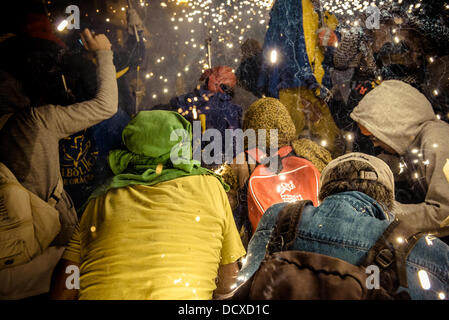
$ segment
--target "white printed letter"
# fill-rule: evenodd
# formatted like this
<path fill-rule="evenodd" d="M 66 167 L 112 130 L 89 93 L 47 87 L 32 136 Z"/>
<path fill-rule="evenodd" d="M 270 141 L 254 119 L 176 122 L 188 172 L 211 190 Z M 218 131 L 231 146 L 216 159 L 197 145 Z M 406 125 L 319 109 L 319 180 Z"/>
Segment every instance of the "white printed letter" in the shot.
<path fill-rule="evenodd" d="M 69 290 L 78 289 L 76 290 L 80 289 L 80 285 L 79 280 L 80 272 L 78 267 L 74 265 L 68 265 L 65 271 L 66 274 L 70 274 L 66 279 L 66 288 Z"/>
<path fill-rule="evenodd" d="M 65 20 L 68 22 L 67 27 L 67 29 L 71 30 L 72 29 L 80 29 L 80 11 L 78 6 L 74 5 L 67 6 L 65 12 L 68 14 L 72 14 Z"/>
<path fill-rule="evenodd" d="M 372 289 L 379 289 L 380 287 L 380 272 L 379 268 L 375 265 L 371 265 L 366 268 L 366 274 L 370 274 L 369 275 L 366 280 L 366 285 L 367 289 L 371 290 Z"/>

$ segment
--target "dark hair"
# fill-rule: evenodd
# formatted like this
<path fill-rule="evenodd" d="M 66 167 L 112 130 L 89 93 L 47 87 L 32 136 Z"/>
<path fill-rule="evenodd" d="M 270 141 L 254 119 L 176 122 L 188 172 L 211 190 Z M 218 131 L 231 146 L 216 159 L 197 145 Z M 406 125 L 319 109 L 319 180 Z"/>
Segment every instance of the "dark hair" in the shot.
<path fill-rule="evenodd" d="M 65 104 L 65 92 L 62 80 L 61 53 L 59 46 L 49 40 L 27 37 L 21 37 L 17 36 L 7 40 L 2 45 L 2 52 L 6 55 L 0 64 L 0 68 L 11 74 L 16 79 L 21 82 L 25 95 L 31 100 L 31 106 L 38 106 L 46 104 L 56 104 L 60 105 Z"/>
<path fill-rule="evenodd" d="M 377 181 L 355 178 L 350 178 L 354 176 L 358 176 L 353 174 L 362 171 L 375 172 L 371 166 L 363 162 L 352 160 L 350 161 L 343 162 L 334 168 L 328 173 L 329 177 L 325 178 L 327 182 L 320 188 L 319 196 L 319 200 L 322 201 L 327 197 L 338 193 L 350 191 L 358 191 L 366 194 L 378 202 L 384 209 L 389 211 L 393 209 L 394 203 L 394 195 L 393 190 L 389 190 L 386 186 Z"/>

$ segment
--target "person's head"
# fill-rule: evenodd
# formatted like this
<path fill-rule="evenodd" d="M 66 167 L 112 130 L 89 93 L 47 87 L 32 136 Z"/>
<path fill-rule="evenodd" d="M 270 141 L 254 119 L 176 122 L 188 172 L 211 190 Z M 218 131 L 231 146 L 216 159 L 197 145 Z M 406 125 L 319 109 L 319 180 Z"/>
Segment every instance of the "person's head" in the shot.
<path fill-rule="evenodd" d="M 376 157 L 360 153 L 351 153 L 332 160 L 321 173 L 320 180 L 319 200 L 322 201 L 329 196 L 343 192 L 356 191 L 366 194 L 378 202 L 385 210 L 391 210 L 394 205 L 394 179 L 392 171 L 385 162 Z"/>
<path fill-rule="evenodd" d="M 157 159 L 156 158 L 164 157 L 170 154 L 175 146 L 179 146 L 180 141 L 190 145 L 192 138 L 192 131 L 191 124 L 186 119 L 176 112 L 161 110 L 152 110 L 150 111 L 141 111 L 132 119 L 124 129 L 122 133 L 122 139 L 124 144 L 128 150 L 135 154 Z M 191 156 L 191 154 L 185 156 Z"/>
<path fill-rule="evenodd" d="M 404 155 L 415 140 L 425 124 L 429 121 L 435 121 L 436 117 L 431 104 L 424 95 L 415 88 L 402 81 L 394 80 L 389 80 L 383 82 L 364 97 L 350 115 L 353 120 L 358 123 L 365 135 L 372 136 L 375 141 L 376 145 L 383 147 L 393 153 Z"/>
<path fill-rule="evenodd" d="M 232 96 L 233 94 L 233 90 L 237 82 L 237 79 L 231 67 L 223 66 L 218 66 L 220 67 L 215 67 L 211 69 L 206 70 L 201 76 L 200 81 L 206 81 L 206 87 L 209 91 L 214 92 L 226 93 Z"/>
<path fill-rule="evenodd" d="M 411 72 L 422 66 L 423 47 L 422 46 L 424 39 L 417 29 L 404 21 L 403 18 L 392 18 L 381 22 L 380 29 L 375 29 L 372 31 L 373 39 L 373 44 L 372 48 L 376 58 L 378 66 L 381 68 L 385 68 L 391 66 L 402 66 L 406 71 Z"/>
<path fill-rule="evenodd" d="M 54 27 L 45 13 L 32 12 L 25 15 L 23 19 L 22 30 L 22 34 L 32 38 L 45 39 L 53 42 L 62 48 L 66 47 L 65 43 L 56 35 Z"/>
<path fill-rule="evenodd" d="M 243 124 L 243 130 L 253 129 L 258 134 L 258 130 L 262 129 L 266 130 L 266 147 L 279 148 L 283 146 L 288 145 L 296 138 L 296 129 L 292 119 L 287 109 L 278 99 L 272 98 L 261 98 L 251 105 L 245 114 Z M 270 135 L 270 130 L 277 130 L 278 139 L 276 147 L 275 141 Z M 256 146 L 249 146 L 250 148 Z"/>
<path fill-rule="evenodd" d="M 149 111 L 141 111 L 132 119 L 124 129 L 122 133 L 122 140 L 126 150 L 114 150 L 109 153 L 109 163 L 114 174 L 120 174 L 129 167 L 137 167 L 141 165 L 168 165 L 185 170 L 192 167 L 194 163 L 192 159 L 191 143 L 192 139 L 192 130 L 190 122 L 176 112 L 161 110 L 153 110 Z"/>
<path fill-rule="evenodd" d="M 371 141 L 372 142 L 374 147 L 379 147 L 388 152 L 392 154 L 396 154 L 396 151 L 391 147 L 387 144 L 374 136 L 371 132 L 362 125 L 360 124 L 358 124 L 360 131 L 363 135 L 368 137 Z"/>
<path fill-rule="evenodd" d="M 251 57 L 255 56 L 261 53 L 262 51 L 262 47 L 258 40 L 252 39 L 248 39 L 241 45 L 242 59 L 244 60 Z"/>
<path fill-rule="evenodd" d="M 63 69 L 62 61 L 63 51 L 61 47 L 53 41 L 41 38 L 36 38 L 25 36 L 16 36 L 5 41 L 2 45 L 2 53 L 4 53 L 4 58 L 0 64 L 0 69 L 4 70 L 7 72 L 21 83 L 24 93 L 30 100 L 32 106 L 39 106 L 49 104 L 63 105 L 67 104 L 67 94 L 64 87 L 62 79 Z"/>

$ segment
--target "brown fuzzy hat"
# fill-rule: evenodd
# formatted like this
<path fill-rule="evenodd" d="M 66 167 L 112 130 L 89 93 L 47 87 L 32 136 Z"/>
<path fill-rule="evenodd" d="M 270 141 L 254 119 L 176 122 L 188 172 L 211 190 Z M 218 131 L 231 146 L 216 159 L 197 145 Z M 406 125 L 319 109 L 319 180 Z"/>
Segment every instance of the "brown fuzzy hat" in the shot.
<path fill-rule="evenodd" d="M 249 108 L 245 115 L 243 125 L 244 130 L 251 129 L 256 130 L 263 129 L 267 130 L 266 141 L 266 146 L 277 147 L 279 148 L 290 144 L 296 137 L 296 128 L 287 109 L 278 99 L 272 98 L 262 98 L 253 103 Z M 271 141 L 270 134 L 270 129 L 278 129 L 278 146 L 274 146 L 274 141 Z"/>

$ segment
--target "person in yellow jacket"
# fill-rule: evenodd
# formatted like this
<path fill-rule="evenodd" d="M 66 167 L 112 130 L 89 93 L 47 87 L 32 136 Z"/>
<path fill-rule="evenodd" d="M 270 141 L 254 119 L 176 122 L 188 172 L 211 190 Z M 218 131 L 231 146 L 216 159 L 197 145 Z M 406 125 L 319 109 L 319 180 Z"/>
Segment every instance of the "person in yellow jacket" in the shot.
<path fill-rule="evenodd" d="M 179 162 L 174 157 L 176 148 L 182 144 L 191 145 L 191 123 L 176 112 L 157 110 L 139 112 L 124 129 L 122 136 L 126 149 L 110 151 L 109 164 L 115 175 L 113 179 L 94 192 L 54 275 L 51 298 L 58 299 L 109 300 L 197 300 L 210 299 L 230 291 L 238 268 L 238 260 L 246 254 L 239 237 L 225 191 L 229 188 L 221 179 L 212 172 L 199 166 L 198 162 L 183 152 Z M 66 268 L 79 271 L 79 291 L 75 283 L 67 287 L 71 274 L 65 274 Z M 173 139 L 173 132 L 177 134 L 178 139 Z"/>

